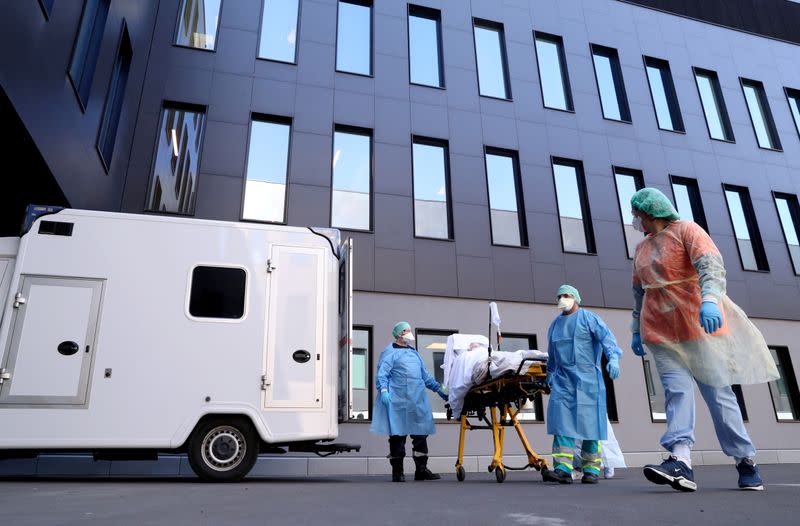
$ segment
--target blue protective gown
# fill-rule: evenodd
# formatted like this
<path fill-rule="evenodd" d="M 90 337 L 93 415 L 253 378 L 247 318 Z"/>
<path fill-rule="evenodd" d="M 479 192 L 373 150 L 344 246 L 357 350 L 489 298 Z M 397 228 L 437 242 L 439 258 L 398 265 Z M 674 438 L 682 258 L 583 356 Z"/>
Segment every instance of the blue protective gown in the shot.
<path fill-rule="evenodd" d="M 602 374 L 601 353 L 605 353 L 607 359 L 618 358 L 623 354 L 612 333 L 601 319 L 595 314 L 579 308 L 575 313 L 567 316 L 559 315 L 552 323 L 548 331 L 548 355 L 547 370 L 551 385 L 547 414 L 547 429 L 549 434 L 585 440 L 605 440 L 607 436 L 606 421 L 606 393 Z"/>
<path fill-rule="evenodd" d="M 391 397 L 391 403 L 388 408 L 377 395 L 373 408 L 373 418 L 370 430 L 375 433 L 389 436 L 394 435 L 429 435 L 435 433 L 435 427 L 426 388 L 437 392 L 441 386 L 427 370 L 418 352 L 414 348 L 399 347 L 389 344 L 380 355 L 378 366 L 376 384 L 379 394 L 382 389 L 387 389 Z"/>

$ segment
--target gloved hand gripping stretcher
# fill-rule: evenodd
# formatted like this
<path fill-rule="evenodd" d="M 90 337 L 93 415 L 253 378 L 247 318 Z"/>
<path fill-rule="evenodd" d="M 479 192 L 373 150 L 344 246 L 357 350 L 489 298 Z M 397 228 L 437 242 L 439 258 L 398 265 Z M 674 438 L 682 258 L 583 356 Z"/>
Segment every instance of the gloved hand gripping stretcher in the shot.
<path fill-rule="evenodd" d="M 536 394 L 549 392 L 546 382 L 546 353 L 535 351 L 504 352 L 499 349 L 502 339 L 499 327 L 501 322 L 495 305 L 491 303 L 492 323 L 496 328 L 498 350 L 493 352 L 487 337 L 457 334 L 449 337 L 444 363 L 444 384 L 448 391 L 447 418 L 459 418 L 460 424 L 458 455 L 455 467 L 458 481 L 464 481 L 463 457 L 466 431 L 476 429 L 492 430 L 494 450 L 492 461 L 488 468 L 490 472 L 494 471 L 497 482 L 504 482 L 507 470 L 523 470 L 531 467 L 543 472 L 548 469 L 547 462 L 532 449 L 518 420 L 517 416 L 527 401 L 533 401 Z M 503 464 L 504 427 L 514 427 L 525 450 L 528 462 L 525 466 L 511 467 Z M 478 418 L 484 425 L 471 424 L 468 418 Z"/>

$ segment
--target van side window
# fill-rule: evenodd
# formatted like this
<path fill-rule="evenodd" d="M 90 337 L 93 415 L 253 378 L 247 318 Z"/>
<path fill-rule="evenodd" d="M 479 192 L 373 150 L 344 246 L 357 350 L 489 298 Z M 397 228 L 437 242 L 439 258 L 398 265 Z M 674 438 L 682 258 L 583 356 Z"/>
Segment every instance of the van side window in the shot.
<path fill-rule="evenodd" d="M 190 295 L 189 312 L 193 317 L 204 318 L 215 318 L 238 319 L 243 317 L 245 305 L 246 273 L 242 268 L 198 266 L 193 269 Z"/>

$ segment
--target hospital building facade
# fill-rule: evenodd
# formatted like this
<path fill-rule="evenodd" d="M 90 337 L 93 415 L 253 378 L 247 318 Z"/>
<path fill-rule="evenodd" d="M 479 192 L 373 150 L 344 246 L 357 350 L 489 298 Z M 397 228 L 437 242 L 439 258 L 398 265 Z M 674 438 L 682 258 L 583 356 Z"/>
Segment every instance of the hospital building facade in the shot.
<path fill-rule="evenodd" d="M 490 300 L 499 303 L 504 350 L 547 348 L 547 327 L 557 314 L 555 292 L 562 282 L 579 289 L 585 307 L 602 316 L 624 349 L 619 380 L 607 380 L 609 417 L 630 465 L 660 461 L 659 439 L 665 428 L 663 393 L 651 356 L 637 357 L 630 351 L 631 258 L 641 235 L 632 228 L 629 197 L 642 186 L 657 187 L 674 201 L 682 217 L 694 220 L 710 234 L 727 264 L 727 292 L 763 332 L 782 377 L 771 384 L 734 386 L 760 462 L 800 462 L 800 39 L 800 3 L 789 0 L 630 0 L 30 0 L 6 3 L 0 10 L 0 110 L 8 137 L 3 147 L 21 171 L 8 175 L 0 218 L 1 235 L 16 235 L 26 203 L 115 211 L 336 228 L 354 240 L 354 323 L 350 418 L 340 424 L 340 441 L 362 443 L 362 452 L 314 462 L 305 457 L 264 457 L 264 473 L 387 473 L 387 441 L 368 432 L 377 362 L 397 320 L 412 324 L 424 363 L 439 379 L 447 334 L 487 334 Z M 459 426 L 446 420 L 442 400 L 430 392 L 438 433 L 429 440 L 432 469 L 452 473 Z M 725 463 L 708 413 L 698 394 L 695 464 Z M 549 454 L 545 397 L 529 402 L 521 416 L 535 450 Z M 470 433 L 465 451 L 467 471 L 484 471 L 491 453 L 489 435 Z M 510 437 L 506 456 L 522 453 Z"/>

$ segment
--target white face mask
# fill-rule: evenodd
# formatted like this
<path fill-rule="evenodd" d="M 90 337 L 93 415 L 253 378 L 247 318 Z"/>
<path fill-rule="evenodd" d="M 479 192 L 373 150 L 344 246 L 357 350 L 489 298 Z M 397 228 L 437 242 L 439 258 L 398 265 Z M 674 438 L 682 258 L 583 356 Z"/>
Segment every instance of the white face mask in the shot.
<path fill-rule="evenodd" d="M 634 216 L 632 223 L 633 228 L 637 231 L 644 233 L 646 233 L 646 231 L 643 226 L 641 218 L 637 216 Z"/>
<path fill-rule="evenodd" d="M 414 334 L 411 332 L 405 333 L 407 334 L 402 335 L 403 340 L 408 343 L 414 342 L 415 340 Z"/>
<path fill-rule="evenodd" d="M 564 311 L 568 311 L 572 309 L 575 303 L 575 299 L 571 298 L 560 298 L 557 305 L 558 309 Z"/>

